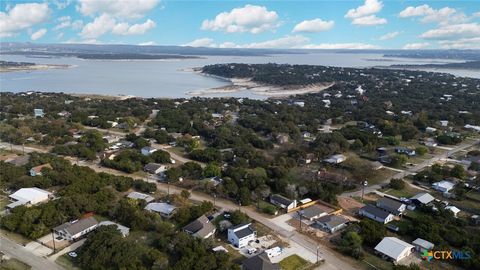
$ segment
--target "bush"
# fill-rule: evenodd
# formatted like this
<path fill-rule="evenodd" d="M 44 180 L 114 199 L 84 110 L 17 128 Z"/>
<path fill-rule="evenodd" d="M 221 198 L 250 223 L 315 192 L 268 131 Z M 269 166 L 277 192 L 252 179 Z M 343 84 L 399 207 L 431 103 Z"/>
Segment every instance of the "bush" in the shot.
<path fill-rule="evenodd" d="M 265 204 L 267 205 L 262 206 L 261 209 L 262 212 L 267 214 L 274 215 L 276 214 L 277 210 L 278 209 L 274 206 L 269 204 Z"/>
<path fill-rule="evenodd" d="M 415 150 L 418 155 L 422 156 L 428 153 L 428 148 L 427 148 L 423 146 L 420 146 L 415 149 Z"/>
<path fill-rule="evenodd" d="M 397 190 L 401 190 L 405 188 L 405 182 L 401 179 L 392 179 L 390 182 L 389 187 Z"/>

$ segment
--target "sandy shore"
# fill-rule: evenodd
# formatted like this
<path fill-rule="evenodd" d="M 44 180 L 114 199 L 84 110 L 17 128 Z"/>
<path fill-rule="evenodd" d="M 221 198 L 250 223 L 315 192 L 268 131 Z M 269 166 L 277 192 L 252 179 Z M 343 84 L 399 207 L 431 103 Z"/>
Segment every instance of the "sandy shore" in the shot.
<path fill-rule="evenodd" d="M 54 69 L 62 69 L 70 67 L 70 65 L 56 64 L 37 64 L 35 65 L 24 66 L 14 67 L 0 67 L 0 72 L 12 72 L 27 71 L 25 72 L 41 70 Z"/>
<path fill-rule="evenodd" d="M 311 93 L 317 93 L 322 91 L 334 85 L 334 83 L 320 83 L 304 85 L 296 85 L 278 86 L 258 83 L 253 81 L 249 78 L 235 78 L 229 80 L 231 84 L 229 85 L 213 88 L 201 90 L 187 92 L 188 95 L 195 96 L 204 96 L 214 94 L 218 94 L 233 93 L 241 91 L 249 91 L 257 95 L 271 97 L 284 97 L 294 95 L 304 94 Z"/>
<path fill-rule="evenodd" d="M 130 95 L 109 95 L 105 94 L 103 95 L 99 94 L 79 93 L 66 93 L 69 95 L 82 98 L 98 99 L 113 100 L 124 100 L 132 98 L 137 98 L 136 96 Z"/>

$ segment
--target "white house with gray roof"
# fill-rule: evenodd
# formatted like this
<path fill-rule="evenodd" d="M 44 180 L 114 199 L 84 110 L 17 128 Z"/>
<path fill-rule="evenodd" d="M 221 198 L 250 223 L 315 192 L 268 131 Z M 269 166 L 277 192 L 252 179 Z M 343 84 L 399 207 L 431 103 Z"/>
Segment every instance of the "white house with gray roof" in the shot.
<path fill-rule="evenodd" d="M 429 251 L 433 249 L 434 248 L 434 244 L 426 240 L 419 238 L 418 238 L 411 243 L 415 246 L 415 247 L 418 252 L 422 253 L 425 251 Z"/>
<path fill-rule="evenodd" d="M 173 215 L 177 208 L 173 205 L 166 203 L 162 203 L 164 202 L 160 203 L 148 203 L 145 208 L 145 210 L 150 211 L 152 211 L 158 213 L 163 217 L 166 218 L 171 218 Z"/>
<path fill-rule="evenodd" d="M 154 200 L 155 198 L 149 195 L 143 193 L 137 192 L 132 192 L 128 194 L 127 197 L 128 198 L 136 200 L 143 200 L 148 203 Z"/>
<path fill-rule="evenodd" d="M 297 205 L 297 201 L 294 199 L 292 200 L 285 197 L 281 195 L 277 194 L 272 194 L 270 197 L 270 202 L 275 205 L 283 209 L 285 209 L 289 210 L 295 208 Z"/>
<path fill-rule="evenodd" d="M 392 221 L 394 217 L 392 214 L 377 207 L 373 205 L 367 205 L 365 206 L 359 210 L 359 215 L 366 217 L 381 223 L 386 224 Z"/>
<path fill-rule="evenodd" d="M 376 201 L 376 206 L 381 209 L 395 215 L 400 215 L 404 213 L 406 209 L 406 205 L 401 202 L 388 197 L 384 197 Z"/>
<path fill-rule="evenodd" d="M 88 218 L 82 219 L 70 222 L 67 222 L 61 225 L 56 227 L 53 229 L 55 238 L 62 238 L 69 241 L 74 241 L 82 237 L 97 228 L 98 224 L 97 220 L 93 216 Z"/>
<path fill-rule="evenodd" d="M 317 219 L 316 222 L 320 227 L 326 230 L 331 233 L 333 233 L 347 226 L 349 220 L 341 216 L 337 215 L 326 215 L 328 216 L 324 216 Z"/>
<path fill-rule="evenodd" d="M 248 243 L 255 240 L 256 238 L 256 232 L 251 225 L 251 223 L 245 223 L 229 228 L 228 231 L 228 241 L 238 248 L 242 248 L 248 245 Z"/>

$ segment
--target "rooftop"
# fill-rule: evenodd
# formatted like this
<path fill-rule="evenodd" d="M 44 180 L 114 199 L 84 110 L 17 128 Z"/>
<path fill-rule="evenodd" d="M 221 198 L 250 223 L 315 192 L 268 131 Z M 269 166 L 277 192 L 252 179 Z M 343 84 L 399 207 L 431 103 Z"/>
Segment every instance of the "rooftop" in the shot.
<path fill-rule="evenodd" d="M 54 228 L 55 231 L 59 231 L 64 230 L 70 234 L 71 235 L 75 235 L 89 228 L 98 224 L 97 220 L 93 217 L 88 217 L 90 218 L 81 219 L 77 221 L 72 222 L 68 222 Z"/>
<path fill-rule="evenodd" d="M 127 197 L 133 199 L 138 199 L 145 200 L 147 203 L 153 201 L 154 199 L 155 198 L 149 195 L 138 192 L 132 192 L 128 194 Z"/>
<path fill-rule="evenodd" d="M 377 217 L 379 217 L 383 219 L 385 219 L 391 214 L 373 205 L 367 204 L 362 208 L 360 209 L 371 214 Z"/>
<path fill-rule="evenodd" d="M 434 244 L 426 240 L 419 238 L 418 238 L 411 243 L 414 245 L 419 246 L 423 248 L 428 249 L 428 250 L 433 249 L 434 245 Z"/>
<path fill-rule="evenodd" d="M 414 246 L 397 238 L 393 237 L 384 237 L 382 241 L 375 247 L 375 250 L 380 252 L 388 256 L 388 257 L 396 259 L 397 258 L 407 249 L 410 249 L 414 247 Z"/>
<path fill-rule="evenodd" d="M 325 211 L 316 205 L 312 205 L 312 206 L 307 207 L 303 209 L 302 210 L 302 216 L 308 218 L 313 218 L 324 213 L 326 213 Z"/>
<path fill-rule="evenodd" d="M 317 219 L 317 222 L 326 224 L 330 227 L 333 228 L 346 223 L 350 220 L 338 215 L 326 215 L 328 216 L 319 217 L 321 218 Z"/>
<path fill-rule="evenodd" d="M 170 204 L 166 203 L 150 203 L 146 205 L 145 209 L 151 211 L 157 212 L 163 214 L 170 215 L 176 208 L 176 207 Z"/>

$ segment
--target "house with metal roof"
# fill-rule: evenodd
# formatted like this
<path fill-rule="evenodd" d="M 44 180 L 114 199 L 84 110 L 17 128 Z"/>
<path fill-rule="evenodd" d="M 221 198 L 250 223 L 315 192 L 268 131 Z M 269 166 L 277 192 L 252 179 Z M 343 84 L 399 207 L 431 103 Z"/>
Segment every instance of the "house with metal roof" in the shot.
<path fill-rule="evenodd" d="M 359 210 L 359 215 L 366 217 L 381 223 L 386 224 L 392 221 L 394 217 L 391 213 L 385 211 L 373 205 L 366 205 Z"/>
<path fill-rule="evenodd" d="M 9 195 L 11 203 L 7 205 L 7 209 L 12 209 L 20 205 L 24 205 L 28 206 L 37 204 L 43 202 L 47 201 L 53 197 L 52 193 L 45 190 L 34 187 L 30 188 L 22 188 L 18 190 L 14 193 Z"/>
<path fill-rule="evenodd" d="M 279 265 L 279 264 L 271 262 L 266 253 L 263 253 L 256 255 L 246 259 L 242 262 L 242 269 L 247 270 L 279 270 L 281 269 Z"/>
<path fill-rule="evenodd" d="M 418 238 L 411 243 L 415 246 L 415 248 L 418 252 L 422 253 L 425 251 L 429 251 L 433 249 L 434 248 L 434 244 L 426 240 L 419 238 Z"/>
<path fill-rule="evenodd" d="M 114 225 L 116 226 L 118 231 L 122 234 L 123 237 L 125 237 L 129 235 L 129 230 L 131 229 L 127 227 L 117 223 L 110 221 L 102 221 L 97 225 L 100 226 L 109 226 Z"/>
<path fill-rule="evenodd" d="M 454 217 L 457 217 L 458 213 L 462 211 L 458 208 L 452 205 L 449 206 L 444 207 L 446 208 L 444 209 L 449 210 L 453 213 Z"/>
<path fill-rule="evenodd" d="M 151 174 L 158 174 L 166 171 L 167 169 L 168 168 L 164 165 L 156 163 L 149 163 L 144 166 L 144 171 Z"/>
<path fill-rule="evenodd" d="M 158 149 L 148 146 L 144 147 L 141 150 L 142 155 L 148 156 L 157 151 Z"/>
<path fill-rule="evenodd" d="M 424 192 L 420 193 L 419 193 L 409 199 L 414 203 L 420 205 L 426 205 L 432 202 L 435 198 L 431 195 L 429 193 Z"/>
<path fill-rule="evenodd" d="M 441 180 L 443 181 L 437 182 L 432 184 L 432 188 L 438 191 L 443 192 L 448 192 L 455 187 L 455 183 L 445 180 Z"/>
<path fill-rule="evenodd" d="M 171 218 L 176 210 L 177 208 L 174 206 L 170 204 L 166 203 L 148 203 L 145 208 L 145 210 L 150 211 L 152 211 L 160 214 L 162 217 L 167 218 Z"/>
<path fill-rule="evenodd" d="M 328 216 L 324 216 L 317 219 L 316 222 L 319 226 L 325 230 L 326 230 L 331 233 L 333 233 L 347 226 L 349 220 L 341 216 L 337 215 L 326 215 Z"/>
<path fill-rule="evenodd" d="M 283 196 L 279 194 L 272 194 L 270 197 L 270 203 L 271 203 L 283 209 L 285 209 L 289 210 L 295 208 L 297 205 L 297 201 L 294 199 L 292 200 Z"/>
<path fill-rule="evenodd" d="M 375 248 L 376 253 L 380 254 L 384 258 L 392 261 L 397 262 L 407 257 L 413 252 L 414 246 L 397 238 L 393 237 L 384 237 L 382 240 Z"/>
<path fill-rule="evenodd" d="M 53 229 L 55 238 L 59 238 L 64 239 L 70 241 L 75 241 L 89 233 L 97 228 L 98 224 L 97 220 L 93 216 L 88 218 L 82 219 L 70 222 L 67 222 L 61 225 L 56 227 Z"/>
<path fill-rule="evenodd" d="M 343 162 L 348 158 L 345 155 L 341 154 L 335 154 L 337 155 L 333 155 L 326 159 L 324 161 L 331 164 L 338 164 Z"/>
<path fill-rule="evenodd" d="M 184 231 L 190 234 L 195 237 L 206 239 L 210 237 L 214 234 L 216 230 L 216 226 L 210 222 L 210 220 L 204 215 L 203 215 L 198 218 L 184 227 L 183 228 Z"/>
<path fill-rule="evenodd" d="M 155 198 L 149 195 L 143 193 L 137 192 L 136 193 L 135 191 L 128 194 L 127 197 L 128 198 L 136 200 L 143 200 L 148 203 L 154 200 Z"/>
<path fill-rule="evenodd" d="M 238 248 L 242 248 L 248 245 L 248 243 L 255 240 L 256 238 L 256 232 L 251 225 L 251 223 L 245 223 L 229 228 L 228 231 L 228 241 Z"/>
<path fill-rule="evenodd" d="M 34 109 L 34 116 L 35 118 L 40 117 L 44 117 L 45 113 L 44 113 L 43 109 Z"/>
<path fill-rule="evenodd" d="M 376 201 L 376 206 L 381 209 L 395 215 L 400 215 L 404 213 L 406 209 L 406 205 L 401 202 L 388 197 L 382 197 L 382 198 Z"/>

